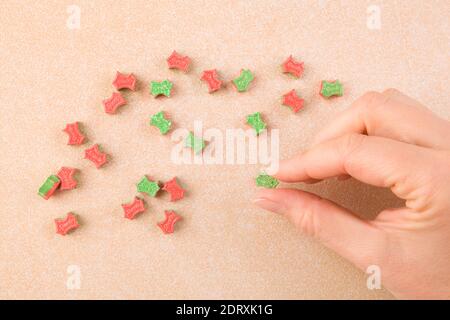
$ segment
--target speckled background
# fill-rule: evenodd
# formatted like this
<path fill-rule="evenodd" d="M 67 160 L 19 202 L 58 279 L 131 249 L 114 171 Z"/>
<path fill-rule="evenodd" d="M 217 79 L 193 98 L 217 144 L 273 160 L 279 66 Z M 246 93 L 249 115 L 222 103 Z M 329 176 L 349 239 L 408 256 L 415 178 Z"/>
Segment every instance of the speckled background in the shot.
<path fill-rule="evenodd" d="M 169 160 L 173 142 L 148 127 L 149 115 L 162 109 L 170 113 L 177 127 L 192 128 L 195 120 L 202 120 L 205 127 L 222 129 L 242 127 L 245 115 L 258 111 L 264 114 L 270 127 L 280 129 L 280 155 L 287 157 L 308 146 L 316 132 L 365 91 L 396 87 L 417 98 L 443 117 L 450 118 L 448 91 L 450 60 L 449 1 L 394 0 L 388 1 L 89 1 L 4 1 L 0 2 L 1 105 L 0 110 L 0 298 L 114 298 L 208 298 L 217 299 L 240 298 L 340 298 L 393 298 L 385 290 L 367 290 L 365 274 L 318 243 L 299 234 L 282 218 L 255 208 L 250 201 L 255 191 L 253 180 L 261 167 L 254 165 L 175 165 Z M 354 181 L 328 181 L 308 188 L 370 218 L 383 208 L 400 204 L 388 191 L 365 186 Z M 163 181 L 177 175 L 189 191 L 187 198 L 171 204 L 166 195 L 149 200 L 149 210 L 134 221 L 124 219 L 120 205 L 135 196 L 135 184 L 144 173 Z M 244 67 L 252 69 L 257 78 L 249 93 L 238 94 L 229 87 L 210 96 L 198 78 L 202 70 L 216 67 L 227 81 L 232 78 Z M 112 93 L 111 82 L 117 70 L 136 73 L 140 84 L 139 92 L 124 94 L 130 103 L 114 116 L 105 115 L 100 102 Z M 58 194 L 46 202 L 35 194 L 46 177 L 64 165 L 79 168 L 79 189 Z M 82 226 L 68 237 L 55 234 L 53 220 L 71 210 L 81 217 Z M 345 97 L 326 102 L 317 95 L 320 80 L 338 78 L 345 84 Z M 80 147 L 66 146 L 67 136 L 61 131 L 67 122 L 82 121 L 90 142 Z M 187 75 L 166 69 L 165 59 L 175 49 L 193 58 L 193 68 Z M 83 149 L 98 142 L 111 157 L 111 162 L 99 171 L 83 157 Z M 171 99 L 152 99 L 147 90 L 148 81 L 170 78 L 176 85 Z M 306 62 L 305 75 L 298 81 L 280 72 L 280 63 L 290 54 Z M 280 96 L 294 87 L 306 99 L 306 108 L 296 115 L 280 105 Z M 155 225 L 171 207 L 184 217 L 173 236 L 165 236 Z M 80 290 L 69 290 L 66 286 L 68 265 L 77 265 L 82 273 Z M 381 16 L 381 30 L 372 30 L 366 26 L 370 4 L 379 5 Z M 66 26 L 71 3 L 81 8 L 81 29 L 73 30 Z"/>

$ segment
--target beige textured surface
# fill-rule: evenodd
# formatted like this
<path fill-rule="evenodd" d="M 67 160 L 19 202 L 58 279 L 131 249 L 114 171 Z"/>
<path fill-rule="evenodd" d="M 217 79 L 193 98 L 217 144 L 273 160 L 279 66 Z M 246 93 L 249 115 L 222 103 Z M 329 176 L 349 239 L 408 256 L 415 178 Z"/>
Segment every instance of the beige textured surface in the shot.
<path fill-rule="evenodd" d="M 251 165 L 179 166 L 169 163 L 171 139 L 158 135 L 147 126 L 148 116 L 162 108 L 170 112 L 178 127 L 192 128 L 194 120 L 203 120 L 206 126 L 222 129 L 241 127 L 244 115 L 257 111 L 264 112 L 271 128 L 281 128 L 281 156 L 286 157 L 308 146 L 315 133 L 358 96 L 370 89 L 379 90 L 394 86 L 421 100 L 443 117 L 450 118 L 448 91 L 450 36 L 448 1 L 375 1 L 381 8 L 381 30 L 369 30 L 366 26 L 368 1 L 56 1 L 4 1 L 0 3 L 1 100 L 0 127 L 0 298 L 391 298 L 386 291 L 368 291 L 365 285 L 365 275 L 319 244 L 299 234 L 283 219 L 255 208 L 250 202 L 254 192 L 253 179 L 260 167 Z M 123 219 L 120 204 L 135 196 L 134 184 L 144 173 L 161 180 L 177 175 L 189 189 L 188 198 L 171 205 L 165 197 L 150 200 L 149 211 L 133 222 Z M 387 191 L 364 186 L 354 181 L 342 182 L 331 181 L 309 188 L 365 215 L 373 215 L 382 208 L 399 204 Z M 201 71 L 213 67 L 219 69 L 225 79 L 231 79 L 243 66 L 254 70 L 257 79 L 250 92 L 239 95 L 230 88 L 210 96 L 198 78 Z M 111 81 L 116 70 L 135 73 L 142 84 L 138 93 L 126 95 L 130 103 L 115 117 L 102 112 L 101 101 L 112 93 Z M 63 165 L 81 168 L 80 187 L 44 202 L 35 193 L 43 179 Z M 53 219 L 73 210 L 82 217 L 82 228 L 64 239 L 54 233 Z M 82 157 L 83 149 L 97 141 L 112 155 L 112 163 L 98 171 Z M 343 98 L 328 103 L 317 96 L 319 80 L 338 78 L 344 82 L 346 92 Z M 192 71 L 187 75 L 167 70 L 164 60 L 174 48 L 191 56 L 194 62 Z M 82 147 L 67 147 L 65 134 L 61 132 L 67 122 L 82 121 L 90 142 Z M 167 77 L 176 84 L 174 98 L 155 100 L 148 95 L 148 81 Z M 295 80 L 279 73 L 279 65 L 290 53 L 306 62 L 306 71 L 303 79 Z M 305 110 L 295 116 L 279 103 L 279 95 L 293 88 L 298 89 L 307 101 Z M 184 218 L 176 233 L 167 237 L 154 224 L 162 219 L 164 208 L 175 208 Z M 71 30 L 66 27 L 67 6 L 74 3 L 81 7 L 81 30 Z M 79 265 L 82 275 L 81 290 L 67 290 L 67 265 Z"/>

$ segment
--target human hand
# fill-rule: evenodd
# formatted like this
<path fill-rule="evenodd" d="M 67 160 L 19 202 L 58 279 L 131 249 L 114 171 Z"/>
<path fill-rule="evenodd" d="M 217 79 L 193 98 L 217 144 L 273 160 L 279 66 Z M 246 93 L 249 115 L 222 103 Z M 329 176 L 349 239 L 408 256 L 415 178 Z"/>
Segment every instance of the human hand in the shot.
<path fill-rule="evenodd" d="M 286 216 L 299 230 L 316 238 L 363 270 L 372 264 L 380 267 L 383 286 L 398 298 L 450 298 L 450 122 L 438 117 L 416 101 L 392 88 L 382 93 L 369 92 L 354 102 L 352 106 L 319 133 L 312 147 L 291 159 L 282 161 L 275 177 L 284 182 L 313 182 L 334 177 L 350 176 L 365 183 L 376 186 L 390 188 L 395 195 L 405 201 L 405 207 L 383 210 L 373 221 L 362 220 L 345 208 L 311 193 L 295 189 L 263 189 L 254 201 L 260 207 Z"/>

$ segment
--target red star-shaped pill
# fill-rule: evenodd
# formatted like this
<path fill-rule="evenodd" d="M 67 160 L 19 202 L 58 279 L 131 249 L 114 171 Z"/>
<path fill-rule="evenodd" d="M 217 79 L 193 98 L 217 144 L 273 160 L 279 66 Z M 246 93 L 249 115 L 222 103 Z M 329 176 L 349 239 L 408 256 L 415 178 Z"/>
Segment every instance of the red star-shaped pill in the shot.
<path fill-rule="evenodd" d="M 211 70 L 207 70 L 203 71 L 201 78 L 201 80 L 205 81 L 207 83 L 210 94 L 211 93 L 220 89 L 222 85 L 222 81 L 220 80 L 217 72 L 215 68 Z"/>
<path fill-rule="evenodd" d="M 173 211 L 165 211 L 165 215 L 166 217 L 164 221 L 157 224 L 165 234 L 169 234 L 174 232 L 174 224 L 182 218 Z"/>
<path fill-rule="evenodd" d="M 171 55 L 167 58 L 167 62 L 170 69 L 178 69 L 184 71 L 182 72 L 187 72 L 189 68 L 190 62 L 190 58 L 187 56 L 182 56 L 175 51 L 173 51 Z"/>
<path fill-rule="evenodd" d="M 85 137 L 80 131 L 78 122 L 74 122 L 66 125 L 65 129 L 62 130 L 67 133 L 69 136 L 68 145 L 79 145 L 83 143 L 85 139 Z"/>
<path fill-rule="evenodd" d="M 163 185 L 162 189 L 170 193 L 170 201 L 176 201 L 182 199 L 184 196 L 185 190 L 179 185 L 176 177 L 174 177 L 174 178 L 169 181 L 168 181 Z"/>
<path fill-rule="evenodd" d="M 118 90 L 125 89 L 131 89 L 129 90 L 135 91 L 136 79 L 134 75 L 132 73 L 127 75 L 121 73 L 117 71 L 116 76 L 113 82 L 114 87 Z"/>
<path fill-rule="evenodd" d="M 72 230 L 73 230 L 79 227 L 76 217 L 74 214 L 69 212 L 66 217 L 65 219 L 55 219 L 56 229 L 56 233 L 63 235 L 65 235 Z"/>
<path fill-rule="evenodd" d="M 114 92 L 110 98 L 103 100 L 104 109 L 106 113 L 111 114 L 117 113 L 116 112 L 117 108 L 126 104 L 126 100 L 123 97 L 119 92 Z"/>
<path fill-rule="evenodd" d="M 283 105 L 289 106 L 292 110 L 296 113 L 303 108 L 304 102 L 304 100 L 299 97 L 294 89 L 283 95 Z"/>
<path fill-rule="evenodd" d="M 91 161 L 95 164 L 97 168 L 99 168 L 104 165 L 107 161 L 107 154 L 103 153 L 99 150 L 99 146 L 100 145 L 96 144 L 92 146 L 92 147 L 85 150 L 85 159 L 87 159 Z"/>
<path fill-rule="evenodd" d="M 296 61 L 291 54 L 285 61 L 282 65 L 284 74 L 285 73 L 289 73 L 293 75 L 298 78 L 303 74 L 304 68 L 304 64 L 305 63 Z"/>
<path fill-rule="evenodd" d="M 68 167 L 63 167 L 58 171 L 57 175 L 61 182 L 60 185 L 60 189 L 63 190 L 69 190 L 73 189 L 77 186 L 77 182 L 73 177 L 77 169 Z"/>
<path fill-rule="evenodd" d="M 136 215 L 145 211 L 145 207 L 144 202 L 141 198 L 137 197 L 135 197 L 134 201 L 131 203 L 126 204 L 122 204 L 122 206 L 124 213 L 124 217 L 131 220 L 135 218 Z"/>

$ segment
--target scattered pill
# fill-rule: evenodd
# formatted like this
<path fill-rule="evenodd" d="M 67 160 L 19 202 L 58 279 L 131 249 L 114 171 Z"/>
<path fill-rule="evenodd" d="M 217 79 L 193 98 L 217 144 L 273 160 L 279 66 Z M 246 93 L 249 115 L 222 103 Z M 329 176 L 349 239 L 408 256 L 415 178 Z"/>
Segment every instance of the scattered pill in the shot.
<path fill-rule="evenodd" d="M 296 61 L 291 54 L 285 61 L 282 65 L 284 74 L 285 73 L 289 73 L 298 78 L 303 74 L 304 68 L 304 64 L 305 63 Z"/>
<path fill-rule="evenodd" d="M 333 96 L 342 96 L 343 94 L 343 87 L 339 80 L 331 81 L 322 80 L 320 90 L 320 95 L 326 98 L 329 98 Z"/>
<path fill-rule="evenodd" d="M 66 217 L 65 219 L 55 219 L 56 228 L 56 232 L 64 236 L 65 235 L 71 231 L 79 227 L 79 225 L 76 217 L 73 213 L 69 212 Z"/>
<path fill-rule="evenodd" d="M 68 190 L 76 188 L 77 180 L 73 177 L 77 169 L 63 166 L 56 175 L 49 176 L 39 189 L 38 194 L 45 199 L 49 199 L 57 189 Z M 65 235 L 79 226 L 77 217 L 70 211 L 64 219 L 55 219 L 56 229 L 57 234 Z M 117 71 L 112 84 L 118 90 L 127 89 L 135 91 L 136 87 L 136 78 L 132 73 L 124 74 Z M 239 76 L 231 81 L 238 92 L 247 92 L 255 77 L 249 69 L 242 69 Z M 125 219 L 133 219 L 140 213 L 145 212 L 145 203 L 143 199 L 135 197 L 133 202 L 122 204 Z M 338 80 L 328 81 L 321 81 L 320 94 L 326 98 L 343 95 L 343 86 Z M 200 79 L 207 84 L 209 93 L 217 91 L 223 86 L 216 69 L 204 70 Z M 167 58 L 168 68 L 173 69 L 178 69 L 184 72 L 188 72 L 191 62 L 190 58 L 174 52 Z M 170 194 L 170 201 L 176 201 L 182 199 L 186 191 L 180 185 L 176 177 L 163 184 L 162 189 Z M 116 114 L 117 109 L 127 103 L 120 92 L 113 92 L 110 98 L 103 100 L 104 109 L 107 114 Z M 80 131 L 78 121 L 66 125 L 64 130 L 69 136 L 68 145 L 79 145 L 84 143 L 86 138 Z M 282 63 L 283 73 L 289 73 L 298 78 L 302 76 L 304 69 L 304 62 L 296 61 L 291 55 Z M 136 184 L 137 191 L 155 197 L 161 188 L 159 182 L 150 180 L 145 176 Z M 107 154 L 100 151 L 99 145 L 97 144 L 85 150 L 85 158 L 93 162 L 100 169 L 107 161 Z M 159 82 L 155 81 L 150 82 L 150 93 L 156 97 L 162 95 L 170 97 L 173 86 L 172 81 L 164 80 Z M 283 95 L 283 104 L 289 107 L 296 113 L 304 107 L 304 101 L 294 89 Z M 164 112 L 160 111 L 152 116 L 150 120 L 150 125 L 157 127 L 163 135 L 167 134 L 173 123 L 165 117 Z M 174 224 L 182 218 L 172 210 L 165 211 L 165 221 L 157 223 L 165 234 L 174 233 Z M 246 117 L 246 123 L 254 129 L 258 135 L 267 128 L 259 111 Z M 193 131 L 189 133 L 185 140 L 185 146 L 193 149 L 195 153 L 199 153 L 206 147 L 206 142 L 201 138 L 194 136 Z M 262 172 L 256 179 L 257 187 L 276 188 L 279 183 L 277 179 Z"/>
<path fill-rule="evenodd" d="M 150 125 L 157 127 L 160 131 L 161 134 L 165 135 L 169 131 L 172 124 L 173 123 L 169 120 L 165 118 L 164 113 L 165 112 L 161 111 L 152 116 L 150 121 Z"/>
<path fill-rule="evenodd" d="M 162 189 L 166 191 L 170 194 L 170 201 L 176 201 L 182 199 L 184 196 L 185 191 L 178 183 L 178 181 L 176 177 L 175 177 L 168 181 L 164 184 Z"/>
<path fill-rule="evenodd" d="M 127 75 L 121 73 L 117 71 L 116 76 L 113 82 L 113 86 L 118 90 L 124 89 L 128 89 L 134 91 L 135 91 L 136 82 L 136 78 L 135 77 L 132 73 Z"/>
<path fill-rule="evenodd" d="M 238 77 L 231 81 L 234 85 L 238 92 L 243 92 L 247 91 L 251 83 L 254 79 L 254 76 L 249 69 L 242 69 L 240 74 L 239 77 Z"/>
<path fill-rule="evenodd" d="M 54 193 L 60 184 L 60 179 L 55 175 L 50 175 L 46 180 L 41 186 L 38 191 L 38 194 L 46 200 L 48 200 Z"/>
<path fill-rule="evenodd" d="M 195 135 L 191 132 L 189 132 L 189 133 L 185 140 L 185 146 L 194 150 L 195 153 L 199 153 L 204 149 L 206 145 L 205 141 L 201 138 L 194 136 Z"/>
<path fill-rule="evenodd" d="M 296 113 L 303 108 L 304 102 L 304 100 L 299 97 L 294 89 L 286 93 L 283 97 L 283 105 L 285 105 L 289 107 Z"/>
<path fill-rule="evenodd" d="M 257 112 L 253 114 L 247 116 L 247 124 L 254 128 L 256 132 L 256 135 L 259 135 L 266 127 L 266 125 L 264 121 L 262 120 L 260 112 Z"/>
<path fill-rule="evenodd" d="M 67 133 L 69 136 L 68 145 L 79 145 L 83 143 L 85 139 L 85 137 L 80 131 L 78 122 L 74 122 L 74 123 L 67 124 L 64 130 L 63 131 Z"/>
<path fill-rule="evenodd" d="M 189 68 L 191 62 L 189 57 L 187 56 L 182 56 L 175 51 L 173 51 L 171 55 L 167 58 L 167 62 L 170 69 L 178 69 L 184 71 L 182 72 L 187 72 Z"/>
<path fill-rule="evenodd" d="M 158 182 L 157 182 L 150 180 L 145 176 L 138 182 L 137 187 L 137 191 L 139 192 L 148 194 L 150 196 L 155 197 L 157 193 L 160 189 Z"/>
<path fill-rule="evenodd" d="M 156 97 L 163 95 L 167 97 L 170 97 L 171 92 L 173 85 L 173 83 L 168 80 L 165 80 L 160 82 L 154 81 L 151 82 L 150 87 L 151 94 Z"/>
<path fill-rule="evenodd" d="M 107 154 L 100 151 L 99 145 L 97 144 L 96 144 L 91 147 L 85 150 L 85 159 L 87 159 L 93 162 L 97 168 L 99 168 L 104 165 L 107 161 Z"/>
<path fill-rule="evenodd" d="M 103 100 L 104 109 L 106 113 L 111 114 L 115 114 L 117 109 L 122 106 L 126 104 L 126 100 L 123 97 L 119 92 L 113 92 L 112 96 L 110 98 Z"/>
<path fill-rule="evenodd" d="M 167 211 L 166 209 L 165 214 L 165 219 L 164 221 L 157 224 L 165 234 L 169 234 L 174 232 L 174 224 L 182 218 L 173 211 Z"/>
<path fill-rule="evenodd" d="M 206 70 L 202 72 L 201 80 L 205 81 L 207 83 L 209 92 L 210 93 L 214 92 L 220 89 L 222 85 L 222 81 L 219 78 L 217 71 L 214 69 L 210 70 Z"/>
<path fill-rule="evenodd" d="M 124 210 L 124 217 L 131 220 L 134 219 L 136 215 L 145 211 L 145 206 L 144 202 L 141 198 L 137 197 L 135 197 L 133 201 L 133 202 L 126 204 L 122 204 L 123 212 Z"/>
<path fill-rule="evenodd" d="M 266 174 L 260 174 L 256 179 L 256 185 L 259 187 L 271 188 L 275 188 L 278 186 L 279 182 L 278 180 L 271 176 Z"/>
<path fill-rule="evenodd" d="M 63 190 L 70 190 L 76 188 L 77 184 L 77 182 L 73 177 L 77 169 L 68 167 L 63 167 L 58 171 L 57 175 L 60 180 L 60 189 Z"/>

